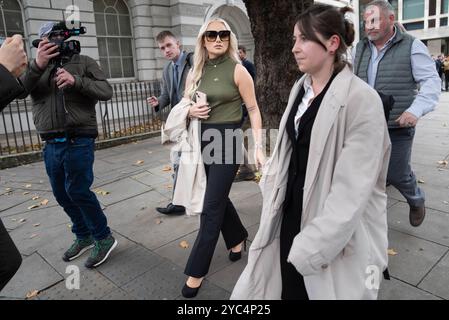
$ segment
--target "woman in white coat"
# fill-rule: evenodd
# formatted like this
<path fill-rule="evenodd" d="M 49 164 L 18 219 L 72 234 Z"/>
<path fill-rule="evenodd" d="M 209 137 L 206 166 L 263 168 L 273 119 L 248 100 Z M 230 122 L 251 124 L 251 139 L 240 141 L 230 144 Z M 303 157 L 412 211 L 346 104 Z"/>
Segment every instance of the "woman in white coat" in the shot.
<path fill-rule="evenodd" d="M 299 68 L 305 74 L 292 88 L 288 104 L 280 124 L 279 134 L 272 156 L 263 169 L 263 175 L 260 185 L 263 197 L 263 207 L 259 229 L 249 251 L 248 262 L 233 291 L 231 299 L 376 299 L 382 274 L 387 265 L 387 230 L 385 185 L 390 152 L 390 144 L 381 101 L 376 92 L 351 72 L 344 57 L 347 49 L 354 39 L 354 26 L 345 19 L 344 14 L 349 8 L 339 10 L 328 5 L 313 5 L 300 16 L 294 27 L 294 45 L 292 50 Z"/>

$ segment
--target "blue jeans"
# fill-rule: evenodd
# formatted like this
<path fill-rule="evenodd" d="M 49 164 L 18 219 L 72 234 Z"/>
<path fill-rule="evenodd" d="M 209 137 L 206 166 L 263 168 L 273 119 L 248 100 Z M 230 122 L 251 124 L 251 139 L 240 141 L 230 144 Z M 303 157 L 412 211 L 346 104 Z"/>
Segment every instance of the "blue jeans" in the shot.
<path fill-rule="evenodd" d="M 47 142 L 44 148 L 44 158 L 47 174 L 48 174 L 54 195 L 58 203 L 68 215 L 72 222 L 72 231 L 78 239 L 85 239 L 91 236 L 97 241 L 105 238 L 111 233 L 107 224 L 107 220 L 95 195 L 90 189 L 94 179 L 93 170 L 95 144 L 93 138 L 70 138 L 66 142 L 54 143 Z"/>
<path fill-rule="evenodd" d="M 418 187 L 415 174 L 413 172 L 410 165 L 411 159 L 412 146 L 415 132 L 415 128 L 401 128 L 397 129 L 389 129 L 389 133 L 392 146 L 388 172 L 387 181 L 397 189 L 406 199 L 410 206 L 419 207 L 423 206 L 425 201 L 425 196 L 423 191 Z"/>

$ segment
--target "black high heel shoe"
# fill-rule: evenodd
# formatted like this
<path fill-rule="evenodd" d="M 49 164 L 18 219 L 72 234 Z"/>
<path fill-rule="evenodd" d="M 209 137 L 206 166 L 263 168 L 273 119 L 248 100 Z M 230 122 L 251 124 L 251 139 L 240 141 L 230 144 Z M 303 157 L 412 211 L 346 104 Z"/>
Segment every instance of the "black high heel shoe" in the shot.
<path fill-rule="evenodd" d="M 233 262 L 240 260 L 242 256 L 242 250 L 247 251 L 246 250 L 246 243 L 247 239 L 246 238 L 243 242 L 243 247 L 241 251 L 237 252 L 233 252 L 232 249 L 229 254 L 229 260 Z"/>
<path fill-rule="evenodd" d="M 187 285 L 187 283 L 185 283 L 183 287 L 181 292 L 183 297 L 186 298 L 193 298 L 198 294 L 199 290 L 200 289 L 203 282 L 201 282 L 200 286 L 196 288 L 192 288 Z"/>

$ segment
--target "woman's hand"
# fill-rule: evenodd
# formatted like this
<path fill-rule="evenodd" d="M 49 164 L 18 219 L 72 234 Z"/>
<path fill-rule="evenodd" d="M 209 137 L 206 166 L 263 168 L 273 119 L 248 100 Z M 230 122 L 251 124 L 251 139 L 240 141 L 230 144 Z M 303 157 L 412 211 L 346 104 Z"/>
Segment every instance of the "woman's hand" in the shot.
<path fill-rule="evenodd" d="M 190 118 L 207 119 L 209 118 L 209 113 L 211 109 L 210 108 L 208 104 L 200 103 L 196 103 L 192 105 L 189 110 L 189 116 Z"/>
<path fill-rule="evenodd" d="M 256 147 L 254 155 L 255 159 L 255 163 L 257 170 L 261 170 L 266 161 L 266 158 L 262 149 L 263 148 Z"/>

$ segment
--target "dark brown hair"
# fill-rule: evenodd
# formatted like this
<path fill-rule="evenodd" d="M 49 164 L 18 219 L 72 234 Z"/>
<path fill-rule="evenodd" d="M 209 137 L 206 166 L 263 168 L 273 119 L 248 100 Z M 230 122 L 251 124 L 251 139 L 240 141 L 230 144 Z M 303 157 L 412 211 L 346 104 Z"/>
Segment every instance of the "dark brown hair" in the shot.
<path fill-rule="evenodd" d="M 242 50 L 243 52 L 244 54 L 245 52 L 245 55 L 247 50 L 245 46 L 241 45 L 239 45 L 238 48 L 238 50 Z"/>
<path fill-rule="evenodd" d="M 166 30 L 165 30 L 161 32 L 156 36 L 156 41 L 159 43 L 164 41 L 166 37 L 171 37 L 177 40 L 176 36 L 170 31 Z"/>
<path fill-rule="evenodd" d="M 355 33 L 353 24 L 345 18 L 345 13 L 354 11 L 348 7 L 341 8 L 339 9 L 329 5 L 319 4 L 315 4 L 310 7 L 298 17 L 296 24 L 304 37 L 309 40 L 318 43 L 327 51 L 327 49 L 317 36 L 317 33 L 321 35 L 325 40 L 329 39 L 334 35 L 340 36 L 340 45 L 335 54 L 335 68 L 337 72 L 339 71 L 348 63 L 344 57 L 348 48 L 354 40 Z"/>

